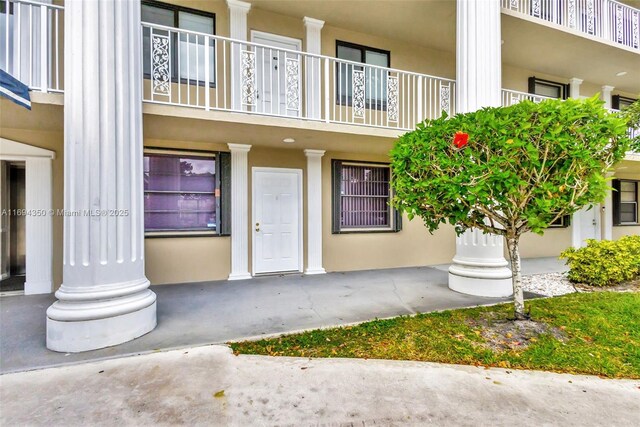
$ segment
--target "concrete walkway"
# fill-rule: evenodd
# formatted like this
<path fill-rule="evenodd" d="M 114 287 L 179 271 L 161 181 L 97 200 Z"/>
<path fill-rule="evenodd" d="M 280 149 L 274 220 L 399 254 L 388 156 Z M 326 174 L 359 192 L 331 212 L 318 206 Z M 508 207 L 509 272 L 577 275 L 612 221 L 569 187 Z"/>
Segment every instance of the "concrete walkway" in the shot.
<path fill-rule="evenodd" d="M 637 425 L 640 408 L 640 380 L 606 380 L 593 377 L 427 363 L 354 359 L 316 359 L 233 356 L 224 346 L 206 346 L 50 369 L 0 376 L 1 425 L 22 425 L 108 426 L 117 425 L 308 425 L 359 426 L 380 425 L 501 426 L 535 425 L 556 426 Z"/>
<path fill-rule="evenodd" d="M 47 350 L 45 344 L 46 309 L 56 300 L 53 295 L 19 296 L 0 298 L 0 373 L 13 372 L 148 352 L 158 350 L 225 342 L 241 339 L 358 322 L 394 316 L 496 303 L 502 299 L 477 297 L 456 293 L 448 289 L 446 269 L 425 267 L 327 274 L 315 276 L 292 275 L 279 277 L 262 277 L 244 281 L 223 281 L 189 284 L 153 286 L 158 298 L 158 326 L 154 331 L 136 340 L 109 348 L 75 354 L 63 354 Z M 562 269 L 562 264 L 552 258 L 532 261 L 524 260 L 524 267 L 529 273 L 551 269 L 555 271 Z"/>

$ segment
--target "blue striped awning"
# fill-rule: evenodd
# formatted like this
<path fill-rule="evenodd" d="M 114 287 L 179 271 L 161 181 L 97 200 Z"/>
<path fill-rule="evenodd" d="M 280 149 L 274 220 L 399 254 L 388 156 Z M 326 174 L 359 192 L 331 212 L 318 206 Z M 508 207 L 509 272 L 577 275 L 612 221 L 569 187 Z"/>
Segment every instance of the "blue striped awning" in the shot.
<path fill-rule="evenodd" d="M 28 86 L 24 84 L 3 70 L 0 69 L 0 96 L 3 96 L 11 100 L 15 103 L 31 110 L 31 104 Z"/>

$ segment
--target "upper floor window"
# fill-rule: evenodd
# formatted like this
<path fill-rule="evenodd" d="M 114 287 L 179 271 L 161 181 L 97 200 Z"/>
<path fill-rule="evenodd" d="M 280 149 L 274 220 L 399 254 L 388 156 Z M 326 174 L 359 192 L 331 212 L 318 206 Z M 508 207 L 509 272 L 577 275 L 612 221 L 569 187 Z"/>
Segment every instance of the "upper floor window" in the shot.
<path fill-rule="evenodd" d="M 622 110 L 626 108 L 632 104 L 636 101 L 638 101 L 636 99 L 624 97 L 619 95 L 616 95 L 612 96 L 612 108 L 618 110 Z"/>
<path fill-rule="evenodd" d="M 384 68 L 390 67 L 390 52 L 383 50 L 341 41 L 336 41 L 336 58 L 357 63 L 367 64 L 362 66 L 346 62 L 337 61 L 337 99 L 339 105 L 352 105 L 354 89 L 354 73 L 361 73 L 363 77 L 365 96 L 365 108 L 385 108 L 387 97 L 387 75 L 388 71 Z"/>
<path fill-rule="evenodd" d="M 528 89 L 529 93 L 542 96 L 561 99 L 566 99 L 568 91 L 568 85 L 557 82 L 542 79 L 534 77 L 529 77 L 528 85 Z"/>
<path fill-rule="evenodd" d="M 171 74 L 173 81 L 177 81 L 178 75 L 181 80 L 187 80 L 192 83 L 203 83 L 205 79 L 205 34 L 215 35 L 215 14 L 164 3 L 153 1 L 143 1 L 141 8 L 142 22 L 184 30 L 184 32 L 164 30 L 154 28 L 152 33 L 170 37 L 171 65 Z M 143 27 L 143 68 L 145 76 L 149 78 L 151 71 L 151 29 Z M 209 44 L 210 72 L 209 81 L 215 85 L 215 49 L 213 39 Z"/>

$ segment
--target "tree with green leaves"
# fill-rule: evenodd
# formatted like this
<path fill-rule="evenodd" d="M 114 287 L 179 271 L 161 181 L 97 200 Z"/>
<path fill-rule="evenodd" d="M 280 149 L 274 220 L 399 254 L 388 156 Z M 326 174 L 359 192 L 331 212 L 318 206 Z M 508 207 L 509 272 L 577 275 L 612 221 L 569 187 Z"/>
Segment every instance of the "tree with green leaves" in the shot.
<path fill-rule="evenodd" d="M 633 134 L 631 140 L 631 150 L 635 152 L 640 153 L 640 100 L 637 100 L 629 106 L 624 109 L 620 114 L 623 119 L 627 121 L 627 124 L 630 129 L 633 129 Z"/>
<path fill-rule="evenodd" d="M 505 237 L 513 274 L 514 311 L 516 319 L 527 319 L 524 304 L 520 266 L 519 239 L 526 232 L 542 234 L 551 223 L 584 207 L 602 201 L 610 187 L 606 174 L 616 162 L 620 161 L 628 148 L 627 121 L 603 108 L 603 102 L 595 98 L 580 100 L 548 100 L 538 103 L 525 101 L 509 107 L 485 108 L 474 112 L 424 121 L 415 130 L 400 137 L 391 152 L 392 184 L 394 192 L 392 204 L 411 218 L 420 217 L 431 234 L 444 222 L 453 225 L 458 234 L 473 228 Z"/>

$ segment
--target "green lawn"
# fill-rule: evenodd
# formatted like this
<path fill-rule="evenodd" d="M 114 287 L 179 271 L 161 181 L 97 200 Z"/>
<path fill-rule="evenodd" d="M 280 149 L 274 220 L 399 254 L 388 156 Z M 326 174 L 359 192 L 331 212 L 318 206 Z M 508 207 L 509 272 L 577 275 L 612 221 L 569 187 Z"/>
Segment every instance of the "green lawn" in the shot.
<path fill-rule="evenodd" d="M 507 304 L 424 314 L 414 316 L 372 321 L 355 326 L 316 331 L 251 342 L 230 343 L 235 353 L 281 356 L 362 358 L 427 361 L 592 374 L 610 377 L 640 378 L 640 293 L 597 292 L 566 295 L 561 297 L 535 300 L 527 303 L 533 319 L 544 324 L 549 330 L 524 342 L 513 342 L 512 348 L 494 349 L 487 346 L 486 336 L 487 328 L 505 324 L 504 320 L 511 316 L 512 306 Z M 511 334 L 503 335 L 508 343 Z"/>

